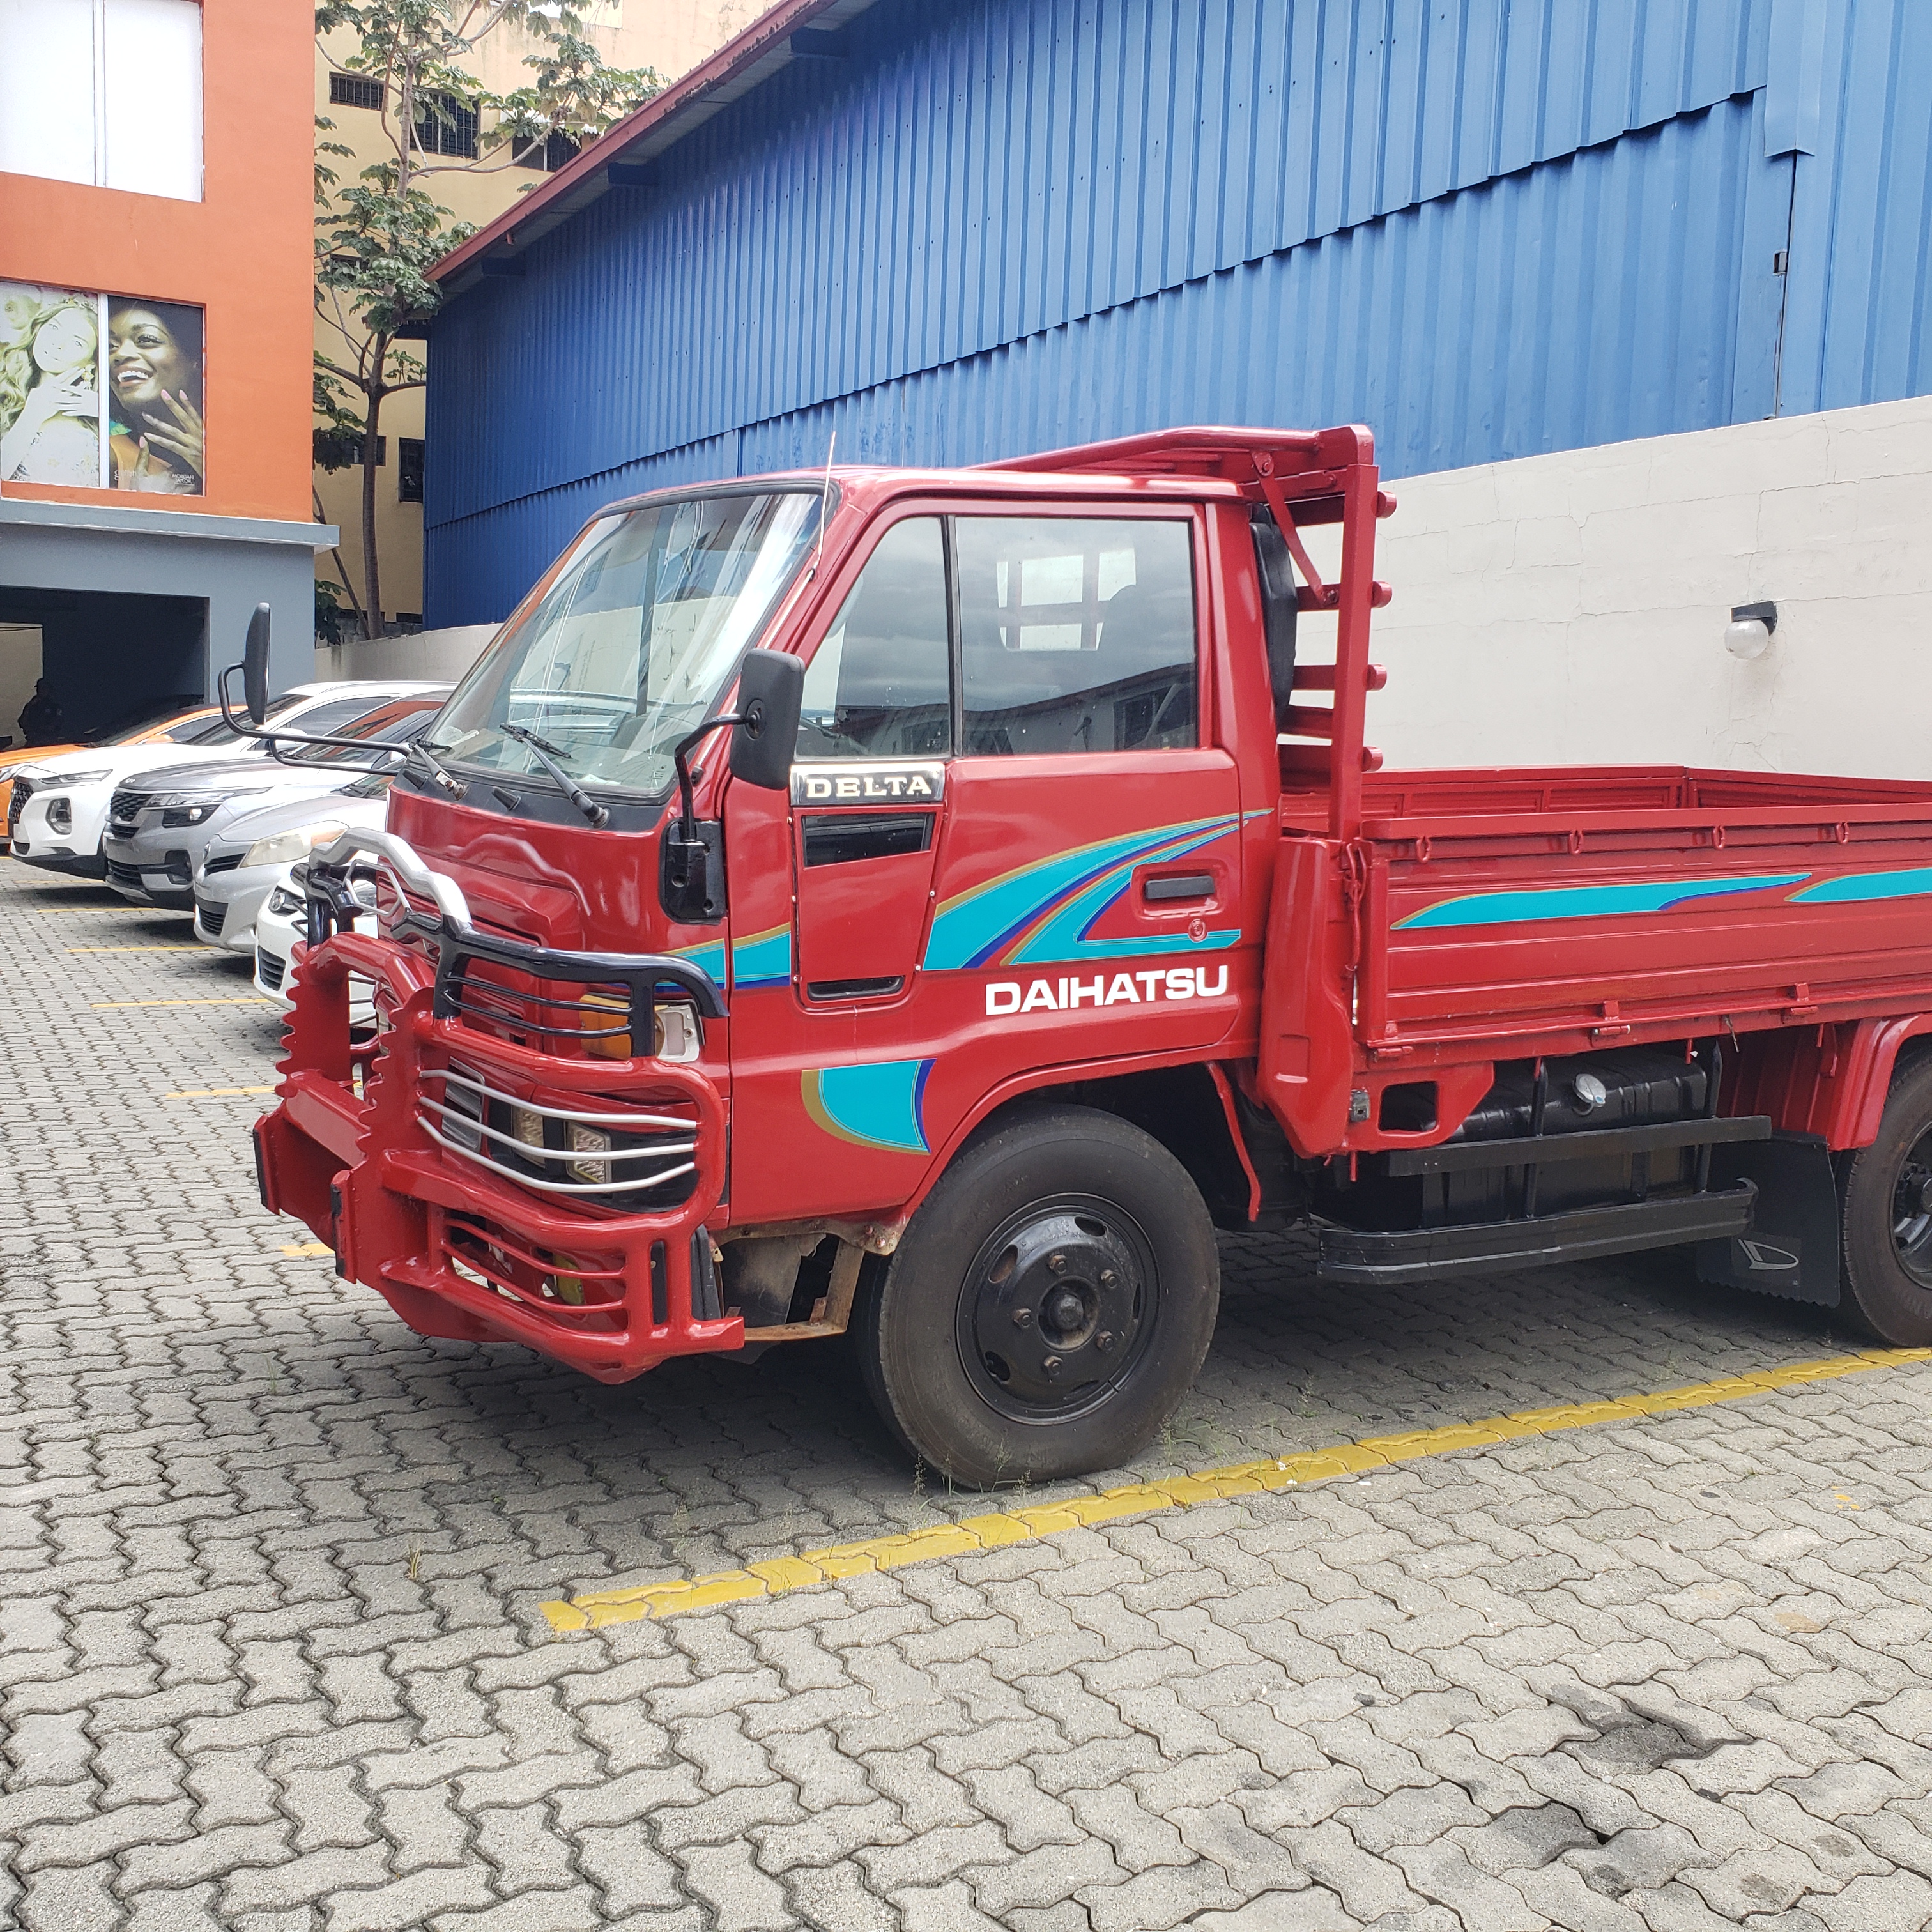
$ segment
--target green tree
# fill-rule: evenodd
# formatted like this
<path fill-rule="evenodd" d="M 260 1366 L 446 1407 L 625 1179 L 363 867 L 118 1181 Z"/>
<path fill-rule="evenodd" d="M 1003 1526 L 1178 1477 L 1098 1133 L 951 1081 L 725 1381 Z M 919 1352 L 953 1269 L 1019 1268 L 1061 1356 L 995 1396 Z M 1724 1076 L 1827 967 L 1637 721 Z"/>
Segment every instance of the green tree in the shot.
<path fill-rule="evenodd" d="M 380 86 L 382 133 L 390 152 L 345 184 L 323 157 L 354 158 L 348 146 L 322 137 L 317 140 L 315 302 L 322 323 L 316 357 L 316 462 L 326 470 L 359 466 L 364 580 L 361 614 L 365 636 L 382 635 L 383 608 L 376 540 L 376 465 L 382 405 L 389 395 L 424 386 L 428 370 L 409 346 L 442 298 L 429 269 L 472 231 L 436 199 L 435 178 L 448 172 L 489 173 L 515 166 L 532 148 L 559 136 L 574 147 L 596 137 L 659 90 L 663 81 L 653 70 L 606 68 L 572 7 L 531 0 L 321 0 L 315 14 L 318 36 L 346 29 L 356 46 L 332 67 Z M 538 48 L 524 60 L 531 80 L 506 94 L 492 94 L 466 68 L 472 54 L 490 34 L 519 27 Z M 334 132 L 334 122 L 319 116 L 319 136 Z"/>

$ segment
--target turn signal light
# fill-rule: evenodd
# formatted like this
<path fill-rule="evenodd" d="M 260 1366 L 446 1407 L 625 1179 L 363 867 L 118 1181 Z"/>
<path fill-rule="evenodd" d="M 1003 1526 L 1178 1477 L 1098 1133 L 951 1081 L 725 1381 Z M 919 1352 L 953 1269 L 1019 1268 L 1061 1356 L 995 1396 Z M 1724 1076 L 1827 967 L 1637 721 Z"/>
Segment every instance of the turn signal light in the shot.
<path fill-rule="evenodd" d="M 582 994 L 579 1002 L 585 1034 L 584 1049 L 590 1056 L 625 1060 L 632 1057 L 631 1037 L 628 1028 L 616 1032 L 608 1031 L 614 1022 L 628 1020 L 629 1001 L 616 996 L 593 992 Z"/>
<path fill-rule="evenodd" d="M 627 1022 L 630 1010 L 628 1000 L 616 994 L 592 991 L 580 996 L 585 1052 L 592 1057 L 620 1060 L 632 1058 L 634 1046 Z M 702 1048 L 702 1032 L 695 1011 L 688 1004 L 672 1001 L 657 1005 L 654 1011 L 651 1054 L 657 1058 L 678 1063 L 696 1060 Z M 622 1027 L 622 1030 L 608 1031 L 614 1022 Z"/>

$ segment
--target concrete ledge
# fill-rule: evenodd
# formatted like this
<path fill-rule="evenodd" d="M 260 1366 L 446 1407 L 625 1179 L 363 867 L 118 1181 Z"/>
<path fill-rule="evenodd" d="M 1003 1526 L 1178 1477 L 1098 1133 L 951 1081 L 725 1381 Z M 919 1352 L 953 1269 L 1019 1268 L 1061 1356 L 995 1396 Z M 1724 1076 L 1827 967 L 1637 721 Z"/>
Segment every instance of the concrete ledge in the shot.
<path fill-rule="evenodd" d="M 339 540 L 338 526 L 309 522 L 215 515 L 202 512 L 163 511 L 105 504 L 74 504 L 0 496 L 0 527 L 12 525 L 209 540 L 294 544 L 311 551 L 329 548 Z"/>

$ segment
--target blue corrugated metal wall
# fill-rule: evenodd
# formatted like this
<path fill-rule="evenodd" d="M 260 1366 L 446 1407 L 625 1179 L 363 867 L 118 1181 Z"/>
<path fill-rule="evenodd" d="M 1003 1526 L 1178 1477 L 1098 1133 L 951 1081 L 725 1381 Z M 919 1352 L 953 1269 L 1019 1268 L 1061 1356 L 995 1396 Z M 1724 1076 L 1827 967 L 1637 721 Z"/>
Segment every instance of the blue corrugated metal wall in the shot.
<path fill-rule="evenodd" d="M 884 0 L 848 28 L 845 62 L 798 63 L 667 154 L 660 189 L 612 194 L 530 249 L 522 280 L 494 279 L 453 300 L 435 325 L 431 353 L 427 600 L 436 624 L 498 616 L 598 503 L 654 484 L 820 461 L 832 427 L 847 458 L 957 463 L 1187 420 L 1370 423 L 1390 476 L 1932 388 L 1923 322 L 1932 124 L 1932 7 L 1919 0 Z"/>

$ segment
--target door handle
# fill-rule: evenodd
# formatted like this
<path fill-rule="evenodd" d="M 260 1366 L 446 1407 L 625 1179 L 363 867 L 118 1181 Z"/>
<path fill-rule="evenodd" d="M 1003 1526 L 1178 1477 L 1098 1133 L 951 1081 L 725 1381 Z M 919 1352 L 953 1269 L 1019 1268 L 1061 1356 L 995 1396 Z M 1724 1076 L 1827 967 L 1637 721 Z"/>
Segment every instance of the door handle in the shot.
<path fill-rule="evenodd" d="M 1183 902 L 1210 898 L 1214 894 L 1215 880 L 1212 873 L 1196 873 L 1150 876 L 1143 879 L 1143 901 L 1150 904 Z"/>

